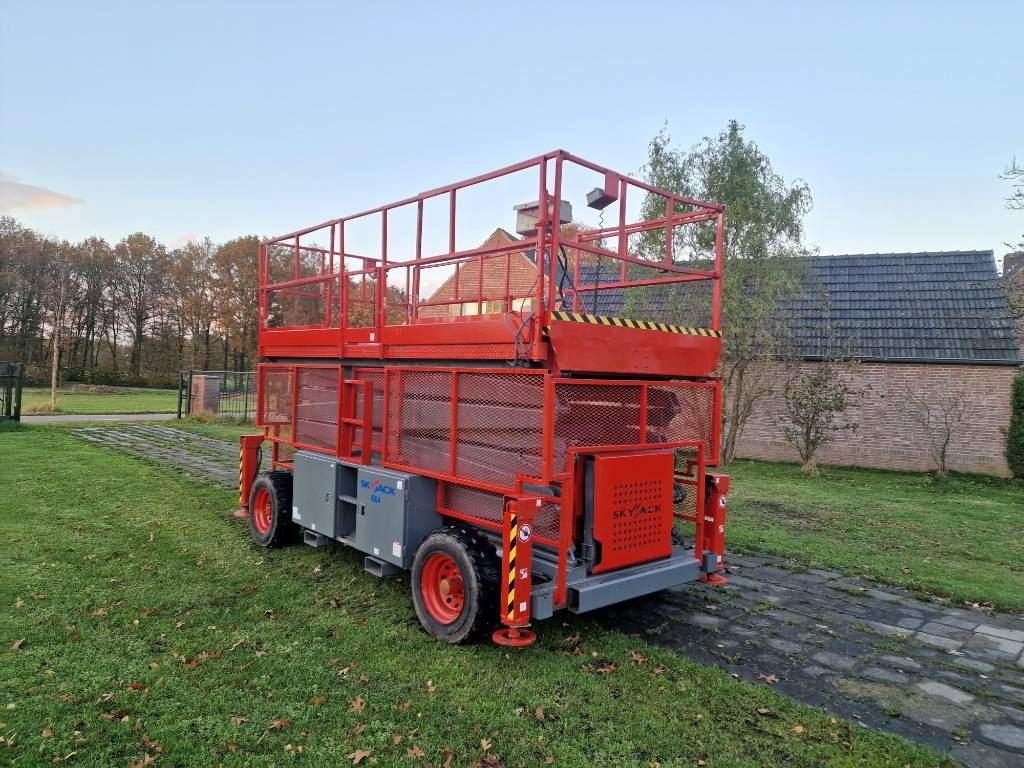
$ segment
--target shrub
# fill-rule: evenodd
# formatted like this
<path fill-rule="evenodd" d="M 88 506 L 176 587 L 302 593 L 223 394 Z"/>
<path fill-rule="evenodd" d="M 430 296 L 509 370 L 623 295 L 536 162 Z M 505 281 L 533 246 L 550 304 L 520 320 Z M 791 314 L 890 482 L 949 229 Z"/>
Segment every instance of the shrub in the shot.
<path fill-rule="evenodd" d="M 1011 411 L 1010 422 L 1006 437 L 1006 456 L 1009 467 L 1015 478 L 1024 478 L 1024 374 L 1019 374 L 1013 379 L 1011 394 Z"/>

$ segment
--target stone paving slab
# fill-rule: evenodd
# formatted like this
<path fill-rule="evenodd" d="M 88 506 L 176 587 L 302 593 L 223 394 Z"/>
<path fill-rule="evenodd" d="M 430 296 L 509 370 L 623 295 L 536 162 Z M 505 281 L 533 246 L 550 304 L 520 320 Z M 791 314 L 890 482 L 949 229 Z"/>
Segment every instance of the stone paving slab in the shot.
<path fill-rule="evenodd" d="M 237 491 L 239 479 L 239 447 L 229 442 L 162 425 L 132 424 L 113 427 L 101 426 L 73 428 L 70 432 L 79 439 L 137 457 L 178 472 L 190 478 Z M 267 470 L 270 466 L 269 451 L 263 457 L 262 469 Z"/>
<path fill-rule="evenodd" d="M 758 555 L 729 555 L 730 586 L 718 589 L 699 585 L 672 590 L 599 611 L 596 618 L 611 627 L 637 635 L 701 663 L 712 664 L 756 685 L 760 675 L 774 675 L 778 692 L 874 729 L 891 731 L 943 751 L 970 768 L 1024 768 L 1024 617 L 951 606 L 915 597 L 908 592 L 828 570 L 803 569 L 782 558 Z M 232 489 L 237 487 L 238 447 L 231 443 L 160 425 L 122 425 L 73 429 L 78 438 L 166 466 L 193 478 Z"/>
<path fill-rule="evenodd" d="M 921 599 L 901 590 L 829 571 L 804 569 L 782 558 L 764 556 L 728 555 L 731 584 L 726 588 L 683 587 L 606 609 L 597 615 L 604 624 L 638 635 L 701 663 L 714 664 L 756 685 L 762 676 L 775 675 L 779 692 L 872 728 L 891 731 L 949 754 L 953 759 L 972 768 L 1024 766 L 1024 643 L 1024 617 L 950 606 L 945 601 Z"/>

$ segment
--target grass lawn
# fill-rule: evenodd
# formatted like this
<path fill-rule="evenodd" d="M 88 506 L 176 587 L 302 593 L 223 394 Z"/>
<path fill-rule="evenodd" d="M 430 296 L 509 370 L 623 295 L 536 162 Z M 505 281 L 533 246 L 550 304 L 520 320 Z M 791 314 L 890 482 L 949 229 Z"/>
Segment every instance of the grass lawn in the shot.
<path fill-rule="evenodd" d="M 169 413 L 177 410 L 177 392 L 173 390 L 165 390 L 126 388 L 119 388 L 115 391 L 98 393 L 86 392 L 76 392 L 69 388 L 62 388 L 58 390 L 57 412 L 71 414 L 161 413 Z M 48 388 L 36 387 L 28 387 L 23 389 L 22 404 L 22 415 L 50 413 L 50 392 Z"/>
<path fill-rule="evenodd" d="M 62 429 L 28 428 L 0 433 L 0 484 L 6 495 L 0 510 L 0 760 L 19 765 L 77 764 L 127 766 L 151 755 L 159 765 L 445 765 L 808 766 L 940 765 L 943 759 L 893 736 L 875 733 L 782 698 L 767 686 L 742 684 L 717 669 L 696 665 L 572 615 L 542 623 L 538 645 L 513 652 L 490 645 L 461 648 L 444 647 L 420 631 L 411 607 L 406 577 L 379 582 L 361 571 L 361 558 L 351 551 L 326 553 L 302 547 L 267 552 L 250 545 L 246 531 L 227 516 L 234 494 L 190 482 L 139 461 L 78 442 Z"/>
<path fill-rule="evenodd" d="M 806 564 L 857 573 L 885 582 L 962 601 L 983 602 L 1003 609 L 1024 610 L 1024 483 L 977 476 L 954 476 L 939 484 L 926 475 L 859 469 L 823 468 L 820 478 L 805 477 L 797 465 L 736 461 L 729 468 L 732 480 L 727 541 L 731 549 L 788 555 Z"/>

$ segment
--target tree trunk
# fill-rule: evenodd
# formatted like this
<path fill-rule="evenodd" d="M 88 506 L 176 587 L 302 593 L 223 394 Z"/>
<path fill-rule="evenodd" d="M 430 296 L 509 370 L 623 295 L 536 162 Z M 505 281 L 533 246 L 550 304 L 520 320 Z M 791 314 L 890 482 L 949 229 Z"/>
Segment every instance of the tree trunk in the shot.
<path fill-rule="evenodd" d="M 50 411 L 56 411 L 57 407 L 57 391 L 58 377 L 59 355 L 59 329 L 55 327 L 52 342 L 52 347 L 50 393 Z"/>
<path fill-rule="evenodd" d="M 735 455 L 736 445 L 742 426 L 740 422 L 741 418 L 744 375 L 748 363 L 742 359 L 736 366 L 729 382 L 728 391 L 728 406 L 730 415 L 728 420 L 722 460 L 724 464 L 730 463 Z"/>

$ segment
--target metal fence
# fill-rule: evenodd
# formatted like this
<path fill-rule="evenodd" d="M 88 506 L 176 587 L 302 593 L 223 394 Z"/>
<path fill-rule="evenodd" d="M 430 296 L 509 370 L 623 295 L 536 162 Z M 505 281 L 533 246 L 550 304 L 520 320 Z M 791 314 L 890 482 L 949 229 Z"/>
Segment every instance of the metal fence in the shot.
<path fill-rule="evenodd" d="M 9 420 L 20 421 L 22 392 L 24 369 L 22 363 L 0 362 L 0 422 Z"/>
<path fill-rule="evenodd" d="M 256 412 L 256 373 L 252 371 L 215 371 L 189 370 L 179 372 L 177 418 L 182 418 L 186 416 L 205 415 L 243 420 L 253 420 Z"/>

